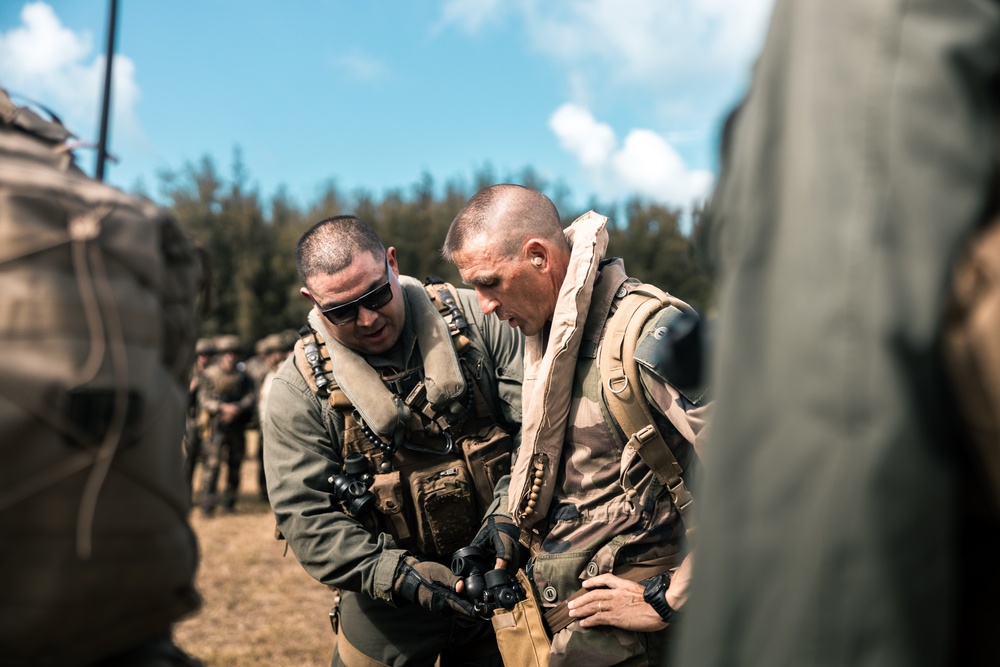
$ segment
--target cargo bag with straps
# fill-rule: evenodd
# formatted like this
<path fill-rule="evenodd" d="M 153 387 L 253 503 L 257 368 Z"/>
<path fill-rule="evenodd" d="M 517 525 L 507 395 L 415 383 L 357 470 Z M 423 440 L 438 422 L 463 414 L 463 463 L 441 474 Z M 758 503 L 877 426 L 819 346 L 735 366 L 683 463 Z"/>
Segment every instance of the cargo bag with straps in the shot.
<path fill-rule="evenodd" d="M 171 216 L 156 206 L 89 178 L 77 167 L 66 143 L 71 136 L 60 124 L 14 103 L 0 90 L 0 535 L 0 643 L 4 665 L 88 665 L 156 638 L 169 637 L 171 624 L 197 607 L 199 600 L 192 584 L 197 562 L 196 540 L 187 520 L 189 494 L 181 472 L 181 443 L 195 336 L 194 308 L 200 275 L 197 255 Z"/>

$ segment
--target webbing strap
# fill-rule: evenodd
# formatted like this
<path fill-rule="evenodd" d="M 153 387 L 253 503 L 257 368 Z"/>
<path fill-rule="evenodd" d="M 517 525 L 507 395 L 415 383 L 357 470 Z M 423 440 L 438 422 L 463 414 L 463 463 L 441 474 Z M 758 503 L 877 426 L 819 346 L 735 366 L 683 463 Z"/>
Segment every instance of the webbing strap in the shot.
<path fill-rule="evenodd" d="M 84 311 L 79 301 L 63 300 L 49 300 L 39 303 L 7 299 L 5 294 L 0 299 L 0 340 L 25 339 L 78 337 L 86 340 L 90 333 Z M 161 322 L 151 308 L 139 308 L 127 309 L 119 307 L 118 311 L 124 337 L 132 343 L 151 346 L 160 345 L 163 334 Z"/>
<path fill-rule="evenodd" d="M 338 634 L 336 646 L 341 662 L 347 667 L 389 667 L 389 666 L 366 655 L 348 641 L 343 632 Z"/>
<path fill-rule="evenodd" d="M 9 96 L 6 91 L 0 88 L 0 123 L 7 125 L 11 123 L 16 116 L 19 108 L 11 101 Z"/>
<path fill-rule="evenodd" d="M 668 571 L 677 565 L 675 558 L 660 558 L 652 561 L 616 566 L 614 575 L 632 582 L 638 582 Z M 544 614 L 544 619 L 552 636 L 570 625 L 573 620 L 569 615 L 568 603 L 586 593 L 588 589 L 582 587 L 576 591 Z"/>
<path fill-rule="evenodd" d="M 425 284 L 424 288 L 435 307 L 445 321 L 451 333 L 456 350 L 461 354 L 471 342 L 467 335 L 468 322 L 459 303 L 454 286 L 445 282 L 433 282 Z"/>
<path fill-rule="evenodd" d="M 627 446 L 631 446 L 666 487 L 685 527 L 688 539 L 692 540 L 695 529 L 694 518 L 690 511 L 693 505 L 693 497 L 681 476 L 682 468 L 657 428 L 653 416 L 642 392 L 638 365 L 634 358 L 637 343 L 643 324 L 652 314 L 674 302 L 668 294 L 650 285 L 644 285 L 626 295 L 608 324 L 608 332 L 599 355 L 600 376 L 604 379 L 604 398 L 610 413 L 627 438 Z"/>

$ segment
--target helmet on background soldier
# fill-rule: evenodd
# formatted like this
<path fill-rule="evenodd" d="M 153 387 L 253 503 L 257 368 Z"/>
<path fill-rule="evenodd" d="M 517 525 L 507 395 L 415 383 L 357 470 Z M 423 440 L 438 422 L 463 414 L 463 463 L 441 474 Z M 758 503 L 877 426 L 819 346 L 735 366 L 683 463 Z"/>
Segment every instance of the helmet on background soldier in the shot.
<path fill-rule="evenodd" d="M 230 352 L 240 354 L 242 350 L 242 345 L 239 337 L 231 334 L 218 336 L 215 340 L 215 348 L 217 353 L 221 355 Z"/>
<path fill-rule="evenodd" d="M 195 351 L 197 355 L 213 355 L 216 353 L 216 349 L 214 340 L 210 338 L 201 338 L 196 341 Z"/>

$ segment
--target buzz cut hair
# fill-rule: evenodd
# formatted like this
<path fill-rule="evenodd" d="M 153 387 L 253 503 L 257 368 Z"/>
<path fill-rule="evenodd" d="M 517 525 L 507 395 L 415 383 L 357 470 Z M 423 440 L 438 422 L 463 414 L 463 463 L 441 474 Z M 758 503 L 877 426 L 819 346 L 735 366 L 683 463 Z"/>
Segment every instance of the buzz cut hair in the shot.
<path fill-rule="evenodd" d="M 304 233 L 298 242 L 295 253 L 297 270 L 302 283 L 308 287 L 308 280 L 314 276 L 336 274 L 349 266 L 357 253 L 368 252 L 378 259 L 384 258 L 386 251 L 376 232 L 367 222 L 353 215 L 340 215 L 320 220 Z"/>
<path fill-rule="evenodd" d="M 447 261 L 454 263 L 454 255 L 478 239 L 488 239 L 496 252 L 509 259 L 519 254 L 526 239 L 533 236 L 547 239 L 558 244 L 568 245 L 557 209 L 551 200 L 541 192 L 517 184 L 495 184 L 480 190 L 467 202 L 450 225 L 441 252 L 442 257 Z"/>

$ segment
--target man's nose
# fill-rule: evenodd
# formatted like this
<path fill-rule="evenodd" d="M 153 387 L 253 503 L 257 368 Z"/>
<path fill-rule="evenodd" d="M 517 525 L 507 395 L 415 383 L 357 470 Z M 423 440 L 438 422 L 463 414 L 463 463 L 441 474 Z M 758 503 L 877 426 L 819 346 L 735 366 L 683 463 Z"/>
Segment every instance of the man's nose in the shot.
<path fill-rule="evenodd" d="M 488 315 L 494 312 L 498 308 L 500 304 L 498 300 L 477 290 L 477 296 L 480 307 L 484 314 Z"/>
<path fill-rule="evenodd" d="M 356 319 L 356 323 L 358 326 L 367 327 L 372 325 L 378 317 L 377 311 L 368 309 L 363 306 L 358 306 L 358 314 Z"/>

